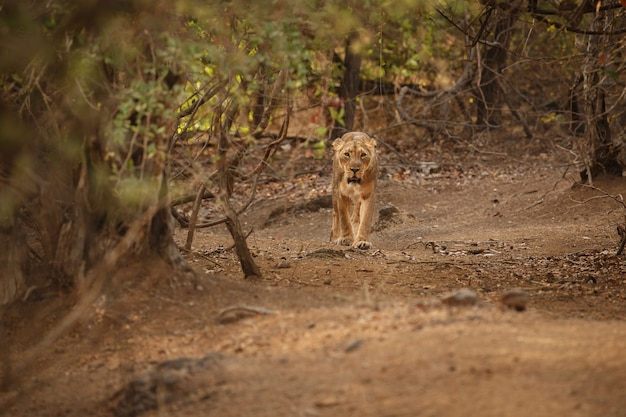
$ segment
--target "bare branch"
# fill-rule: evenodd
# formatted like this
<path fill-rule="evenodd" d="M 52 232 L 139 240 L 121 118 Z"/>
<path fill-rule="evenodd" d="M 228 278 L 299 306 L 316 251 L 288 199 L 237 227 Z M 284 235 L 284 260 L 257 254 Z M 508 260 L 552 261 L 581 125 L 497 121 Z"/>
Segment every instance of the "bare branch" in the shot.
<path fill-rule="evenodd" d="M 602 189 L 591 184 L 580 184 L 582 187 L 591 189 L 599 192 L 601 195 L 591 197 L 585 200 L 580 201 L 576 200 L 570 198 L 570 200 L 580 204 L 585 204 L 590 201 L 597 199 L 605 198 L 609 198 L 615 201 L 625 209 L 626 209 L 626 203 L 622 194 L 617 194 L 613 195 Z"/>
<path fill-rule="evenodd" d="M 188 232 L 185 246 L 185 250 L 190 251 L 192 243 L 198 216 L 198 214 L 202 200 L 205 189 L 204 183 L 200 188 L 195 199 L 192 211 L 191 219 L 190 217 L 189 221 Z"/>
<path fill-rule="evenodd" d="M 264 109 L 263 114 L 259 123 L 253 135 L 257 139 L 259 139 L 267 127 L 269 123 L 271 114 L 274 110 L 276 97 L 286 81 L 288 73 L 287 69 L 284 68 L 280 70 Z"/>
<path fill-rule="evenodd" d="M 194 201 L 196 198 L 197 194 L 191 194 L 180 197 L 171 200 L 170 204 L 171 208 L 179 205 L 188 203 Z M 212 192 L 205 190 L 203 191 L 202 197 L 203 201 L 205 199 L 217 198 L 216 197 Z"/>

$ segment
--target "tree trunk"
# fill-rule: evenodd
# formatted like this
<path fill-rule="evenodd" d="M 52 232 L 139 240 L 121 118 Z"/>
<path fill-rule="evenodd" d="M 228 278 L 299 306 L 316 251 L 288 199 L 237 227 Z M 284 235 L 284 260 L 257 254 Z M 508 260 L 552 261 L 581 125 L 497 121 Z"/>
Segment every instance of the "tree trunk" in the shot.
<path fill-rule="evenodd" d="M 219 157 L 217 163 L 218 174 L 217 179 L 220 189 L 219 198 L 219 202 L 226 218 L 226 225 L 234 241 L 235 249 L 243 271 L 245 278 L 261 277 L 261 271 L 254 261 L 251 254 L 236 211 L 232 207 L 230 201 L 233 191 L 235 181 L 234 174 L 237 170 L 245 151 L 246 147 L 240 147 L 240 150 L 235 150 L 230 137 L 228 133 L 237 110 L 235 105 L 224 112 L 225 117 L 216 117 L 215 120 L 223 120 L 216 127 L 216 132 L 219 137 L 218 146 L 218 153 Z"/>
<path fill-rule="evenodd" d="M 497 126 L 501 124 L 501 105 L 499 79 L 506 64 L 507 51 L 522 4 L 522 0 L 515 0 L 511 2 L 497 2 L 488 18 L 494 20 L 493 25 L 488 20 L 484 25 L 490 25 L 493 33 L 493 38 L 490 42 L 485 44 L 484 59 L 479 63 L 481 70 L 477 93 L 476 121 L 477 125 Z"/>
<path fill-rule="evenodd" d="M 2 279 L 0 279 L 0 312 L 2 305 L 7 304 L 15 300 L 22 291 L 25 290 L 25 281 L 24 276 L 25 268 L 28 257 L 28 253 L 24 233 L 16 223 L 12 225 L 3 225 L 0 229 L 0 274 L 2 274 Z"/>
<path fill-rule="evenodd" d="M 353 130 L 354 126 L 354 121 L 356 113 L 356 100 L 359 90 L 360 77 L 361 57 L 360 53 L 356 52 L 353 45 L 358 35 L 353 34 L 346 40 L 345 45 L 344 74 L 339 89 L 339 95 L 344 104 L 344 114 L 342 120 L 335 120 L 331 135 L 331 139 L 340 137 L 345 133 Z"/>
<path fill-rule="evenodd" d="M 588 148 L 582 149 L 585 166 L 580 173 L 582 181 L 592 183 L 594 176 L 600 173 L 621 174 L 623 169 L 620 163 L 620 147 L 614 145 L 609 124 L 609 114 L 607 113 L 605 100 L 606 94 L 604 81 L 600 76 L 607 77 L 598 60 L 600 52 L 604 50 L 609 41 L 605 35 L 588 35 L 589 39 L 586 46 L 585 59 L 583 66 L 583 109 Z M 591 30 L 601 33 L 608 25 L 606 16 L 603 12 L 595 15 L 591 24 Z"/>
<path fill-rule="evenodd" d="M 243 271 L 245 278 L 257 278 L 262 276 L 261 270 L 254 261 L 247 244 L 246 237 L 244 234 L 237 214 L 230 204 L 229 198 L 225 198 L 220 200 L 226 219 L 226 225 L 234 241 L 235 249 Z"/>

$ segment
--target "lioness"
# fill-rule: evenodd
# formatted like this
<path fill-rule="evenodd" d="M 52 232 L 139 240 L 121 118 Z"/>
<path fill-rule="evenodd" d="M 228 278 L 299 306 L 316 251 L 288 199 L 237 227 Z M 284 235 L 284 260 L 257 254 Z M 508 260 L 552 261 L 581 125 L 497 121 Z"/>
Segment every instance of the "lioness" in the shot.
<path fill-rule="evenodd" d="M 333 166 L 332 194 L 333 204 L 333 222 L 331 236 L 331 241 L 340 245 L 352 246 L 359 249 L 369 249 L 373 245 L 368 241 L 375 207 L 374 195 L 378 174 L 378 163 L 376 151 L 376 141 L 363 132 L 348 132 L 333 142 L 334 155 Z M 354 206 L 351 213 L 352 203 Z"/>

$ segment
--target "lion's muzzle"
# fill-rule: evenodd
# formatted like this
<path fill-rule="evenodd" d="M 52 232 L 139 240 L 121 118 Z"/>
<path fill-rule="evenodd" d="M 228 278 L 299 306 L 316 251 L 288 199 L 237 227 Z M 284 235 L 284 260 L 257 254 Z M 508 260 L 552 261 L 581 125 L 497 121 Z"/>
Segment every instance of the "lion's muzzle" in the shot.
<path fill-rule="evenodd" d="M 347 178 L 347 183 L 350 184 L 352 183 L 361 184 L 361 178 L 357 177 L 357 172 L 361 171 L 360 170 L 360 167 L 351 167 L 350 170 L 352 172 L 352 176 Z"/>

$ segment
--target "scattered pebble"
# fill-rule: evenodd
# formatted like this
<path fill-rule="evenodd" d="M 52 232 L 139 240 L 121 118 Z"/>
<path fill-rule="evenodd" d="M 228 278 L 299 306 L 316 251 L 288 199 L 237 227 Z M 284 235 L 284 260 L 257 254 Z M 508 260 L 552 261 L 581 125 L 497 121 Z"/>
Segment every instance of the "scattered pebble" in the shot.
<path fill-rule="evenodd" d="M 356 339 L 348 343 L 344 349 L 345 352 L 348 353 L 352 352 L 360 348 L 364 342 L 363 339 Z"/>
<path fill-rule="evenodd" d="M 477 294 L 473 291 L 467 288 L 462 288 L 446 295 L 441 299 L 442 303 L 449 306 L 471 306 L 476 304 L 478 300 Z"/>
<path fill-rule="evenodd" d="M 517 311 L 523 311 L 525 310 L 529 300 L 529 295 L 526 291 L 516 288 L 505 291 L 502 295 L 501 298 L 502 305 L 510 309 L 514 309 Z"/>
<path fill-rule="evenodd" d="M 379 211 L 379 219 L 389 220 L 395 215 L 400 213 L 400 211 L 397 207 L 390 203 L 386 203 Z"/>

